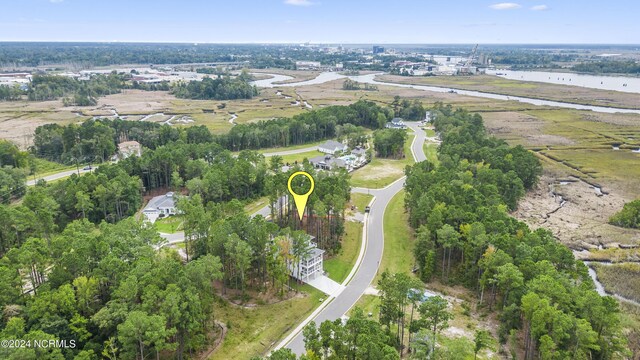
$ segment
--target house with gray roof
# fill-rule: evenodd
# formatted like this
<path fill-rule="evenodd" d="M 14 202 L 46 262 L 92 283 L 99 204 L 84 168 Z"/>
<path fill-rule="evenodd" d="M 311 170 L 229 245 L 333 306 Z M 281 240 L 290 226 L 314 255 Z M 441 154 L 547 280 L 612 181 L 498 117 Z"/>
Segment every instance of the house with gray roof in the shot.
<path fill-rule="evenodd" d="M 343 152 L 347 150 L 348 149 L 347 145 L 341 143 L 333 140 L 330 140 L 318 146 L 318 151 L 328 154 L 334 155 L 339 152 Z"/>
<path fill-rule="evenodd" d="M 348 169 L 347 163 L 343 159 L 337 158 L 331 155 L 327 154 L 328 155 L 322 155 L 311 158 L 309 161 L 316 169 L 327 170 L 335 170 L 341 168 Z"/>
<path fill-rule="evenodd" d="M 149 202 L 142 212 L 146 218 L 149 222 L 154 223 L 158 218 L 162 218 L 173 215 L 177 213 L 174 194 L 173 192 L 169 192 L 164 195 L 153 197 Z"/>
<path fill-rule="evenodd" d="M 402 118 L 396 117 L 391 120 L 391 122 L 387 122 L 386 124 L 386 128 L 397 129 L 405 129 L 406 127 Z"/>

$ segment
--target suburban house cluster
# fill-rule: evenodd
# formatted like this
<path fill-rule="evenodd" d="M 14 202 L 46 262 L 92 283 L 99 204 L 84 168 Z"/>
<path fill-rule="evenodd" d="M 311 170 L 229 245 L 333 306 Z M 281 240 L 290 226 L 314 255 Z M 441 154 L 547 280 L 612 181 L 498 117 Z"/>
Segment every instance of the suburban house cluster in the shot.
<path fill-rule="evenodd" d="M 363 166 L 367 163 L 366 150 L 360 146 L 350 150 L 348 146 L 340 142 L 332 140 L 330 140 L 318 146 L 318 151 L 322 152 L 325 155 L 320 155 L 308 160 L 315 168 L 325 170 L 334 170 L 342 168 L 350 172 Z"/>

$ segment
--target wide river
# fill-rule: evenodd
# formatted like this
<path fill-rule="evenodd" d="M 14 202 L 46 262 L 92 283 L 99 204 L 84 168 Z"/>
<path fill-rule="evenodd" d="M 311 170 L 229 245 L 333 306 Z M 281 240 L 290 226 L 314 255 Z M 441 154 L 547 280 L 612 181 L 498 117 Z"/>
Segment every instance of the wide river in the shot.
<path fill-rule="evenodd" d="M 376 80 L 375 77 L 383 73 L 354 76 L 347 76 L 334 72 L 325 72 L 320 74 L 314 79 L 298 82 L 279 84 L 275 83 L 292 79 L 293 77 L 283 75 L 271 74 L 272 78 L 254 81 L 253 84 L 259 87 L 265 88 L 282 87 L 294 87 L 320 84 L 338 79 L 347 78 L 363 83 L 409 88 L 426 91 L 444 93 L 452 91 L 462 95 L 508 101 L 516 101 L 541 106 L 546 106 L 584 110 L 588 110 L 605 113 L 631 113 L 640 114 L 640 110 L 575 104 L 556 101 L 535 99 L 524 97 L 503 95 L 483 92 L 457 89 L 453 88 L 419 85 L 404 84 L 389 82 L 381 82 Z M 616 78 L 623 79 L 634 88 L 640 85 L 640 79 L 628 78 Z M 566 85 L 582 86 L 579 83 Z M 638 84 L 630 80 L 639 80 Z M 613 79 L 615 77 L 606 77 Z"/>

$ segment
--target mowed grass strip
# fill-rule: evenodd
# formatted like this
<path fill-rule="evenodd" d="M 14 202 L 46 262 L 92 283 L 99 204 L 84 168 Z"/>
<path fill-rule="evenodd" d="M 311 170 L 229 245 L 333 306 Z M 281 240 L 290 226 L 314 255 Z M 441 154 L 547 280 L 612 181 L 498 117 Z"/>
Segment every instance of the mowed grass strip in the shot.
<path fill-rule="evenodd" d="M 268 197 L 264 196 L 250 202 L 245 205 L 244 210 L 247 214 L 251 215 L 258 211 L 269 204 L 268 199 Z"/>
<path fill-rule="evenodd" d="M 228 331 L 221 345 L 215 351 L 210 358 L 223 360 L 232 359 L 249 359 L 255 356 L 262 356 L 268 351 L 301 321 L 317 307 L 325 296 L 322 292 L 308 285 L 300 286 L 301 293 L 292 299 L 269 305 L 262 305 L 252 308 L 243 307 L 229 304 L 225 301 L 219 300 L 214 306 L 214 318 L 226 324 Z"/>
<path fill-rule="evenodd" d="M 363 224 L 359 222 L 347 221 L 345 224 L 345 234 L 342 240 L 342 245 L 339 253 L 330 259 L 324 261 L 324 270 L 327 272 L 327 276 L 338 283 L 342 283 L 346 278 L 355 264 L 357 258 L 361 248 L 362 240 Z"/>
<path fill-rule="evenodd" d="M 414 239 L 413 232 L 409 225 L 408 218 L 409 217 L 404 208 L 405 191 L 403 190 L 392 198 L 385 211 L 383 219 L 384 229 L 384 250 L 378 273 L 373 282 L 374 287 L 377 284 L 380 274 L 386 270 L 392 273 L 397 273 L 402 272 L 411 274 L 414 264 Z"/>
<path fill-rule="evenodd" d="M 438 144 L 434 143 L 425 143 L 423 148 L 428 161 L 434 164 L 439 165 L 438 153 L 437 152 L 438 148 Z"/>

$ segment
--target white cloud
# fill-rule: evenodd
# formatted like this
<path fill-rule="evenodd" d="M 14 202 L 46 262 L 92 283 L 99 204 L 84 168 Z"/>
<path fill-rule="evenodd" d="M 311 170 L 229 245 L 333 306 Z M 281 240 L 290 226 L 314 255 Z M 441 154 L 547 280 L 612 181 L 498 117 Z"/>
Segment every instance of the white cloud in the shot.
<path fill-rule="evenodd" d="M 508 3 L 498 3 L 488 6 L 491 8 L 495 10 L 508 10 L 521 8 L 521 5 L 516 3 L 510 3 L 506 2 Z"/>
<path fill-rule="evenodd" d="M 298 6 L 309 6 L 314 4 L 311 1 L 307 0 L 285 0 L 284 3 L 289 5 Z"/>
<path fill-rule="evenodd" d="M 549 6 L 545 5 L 538 5 L 531 7 L 531 10 L 538 11 L 545 11 L 550 9 Z"/>

